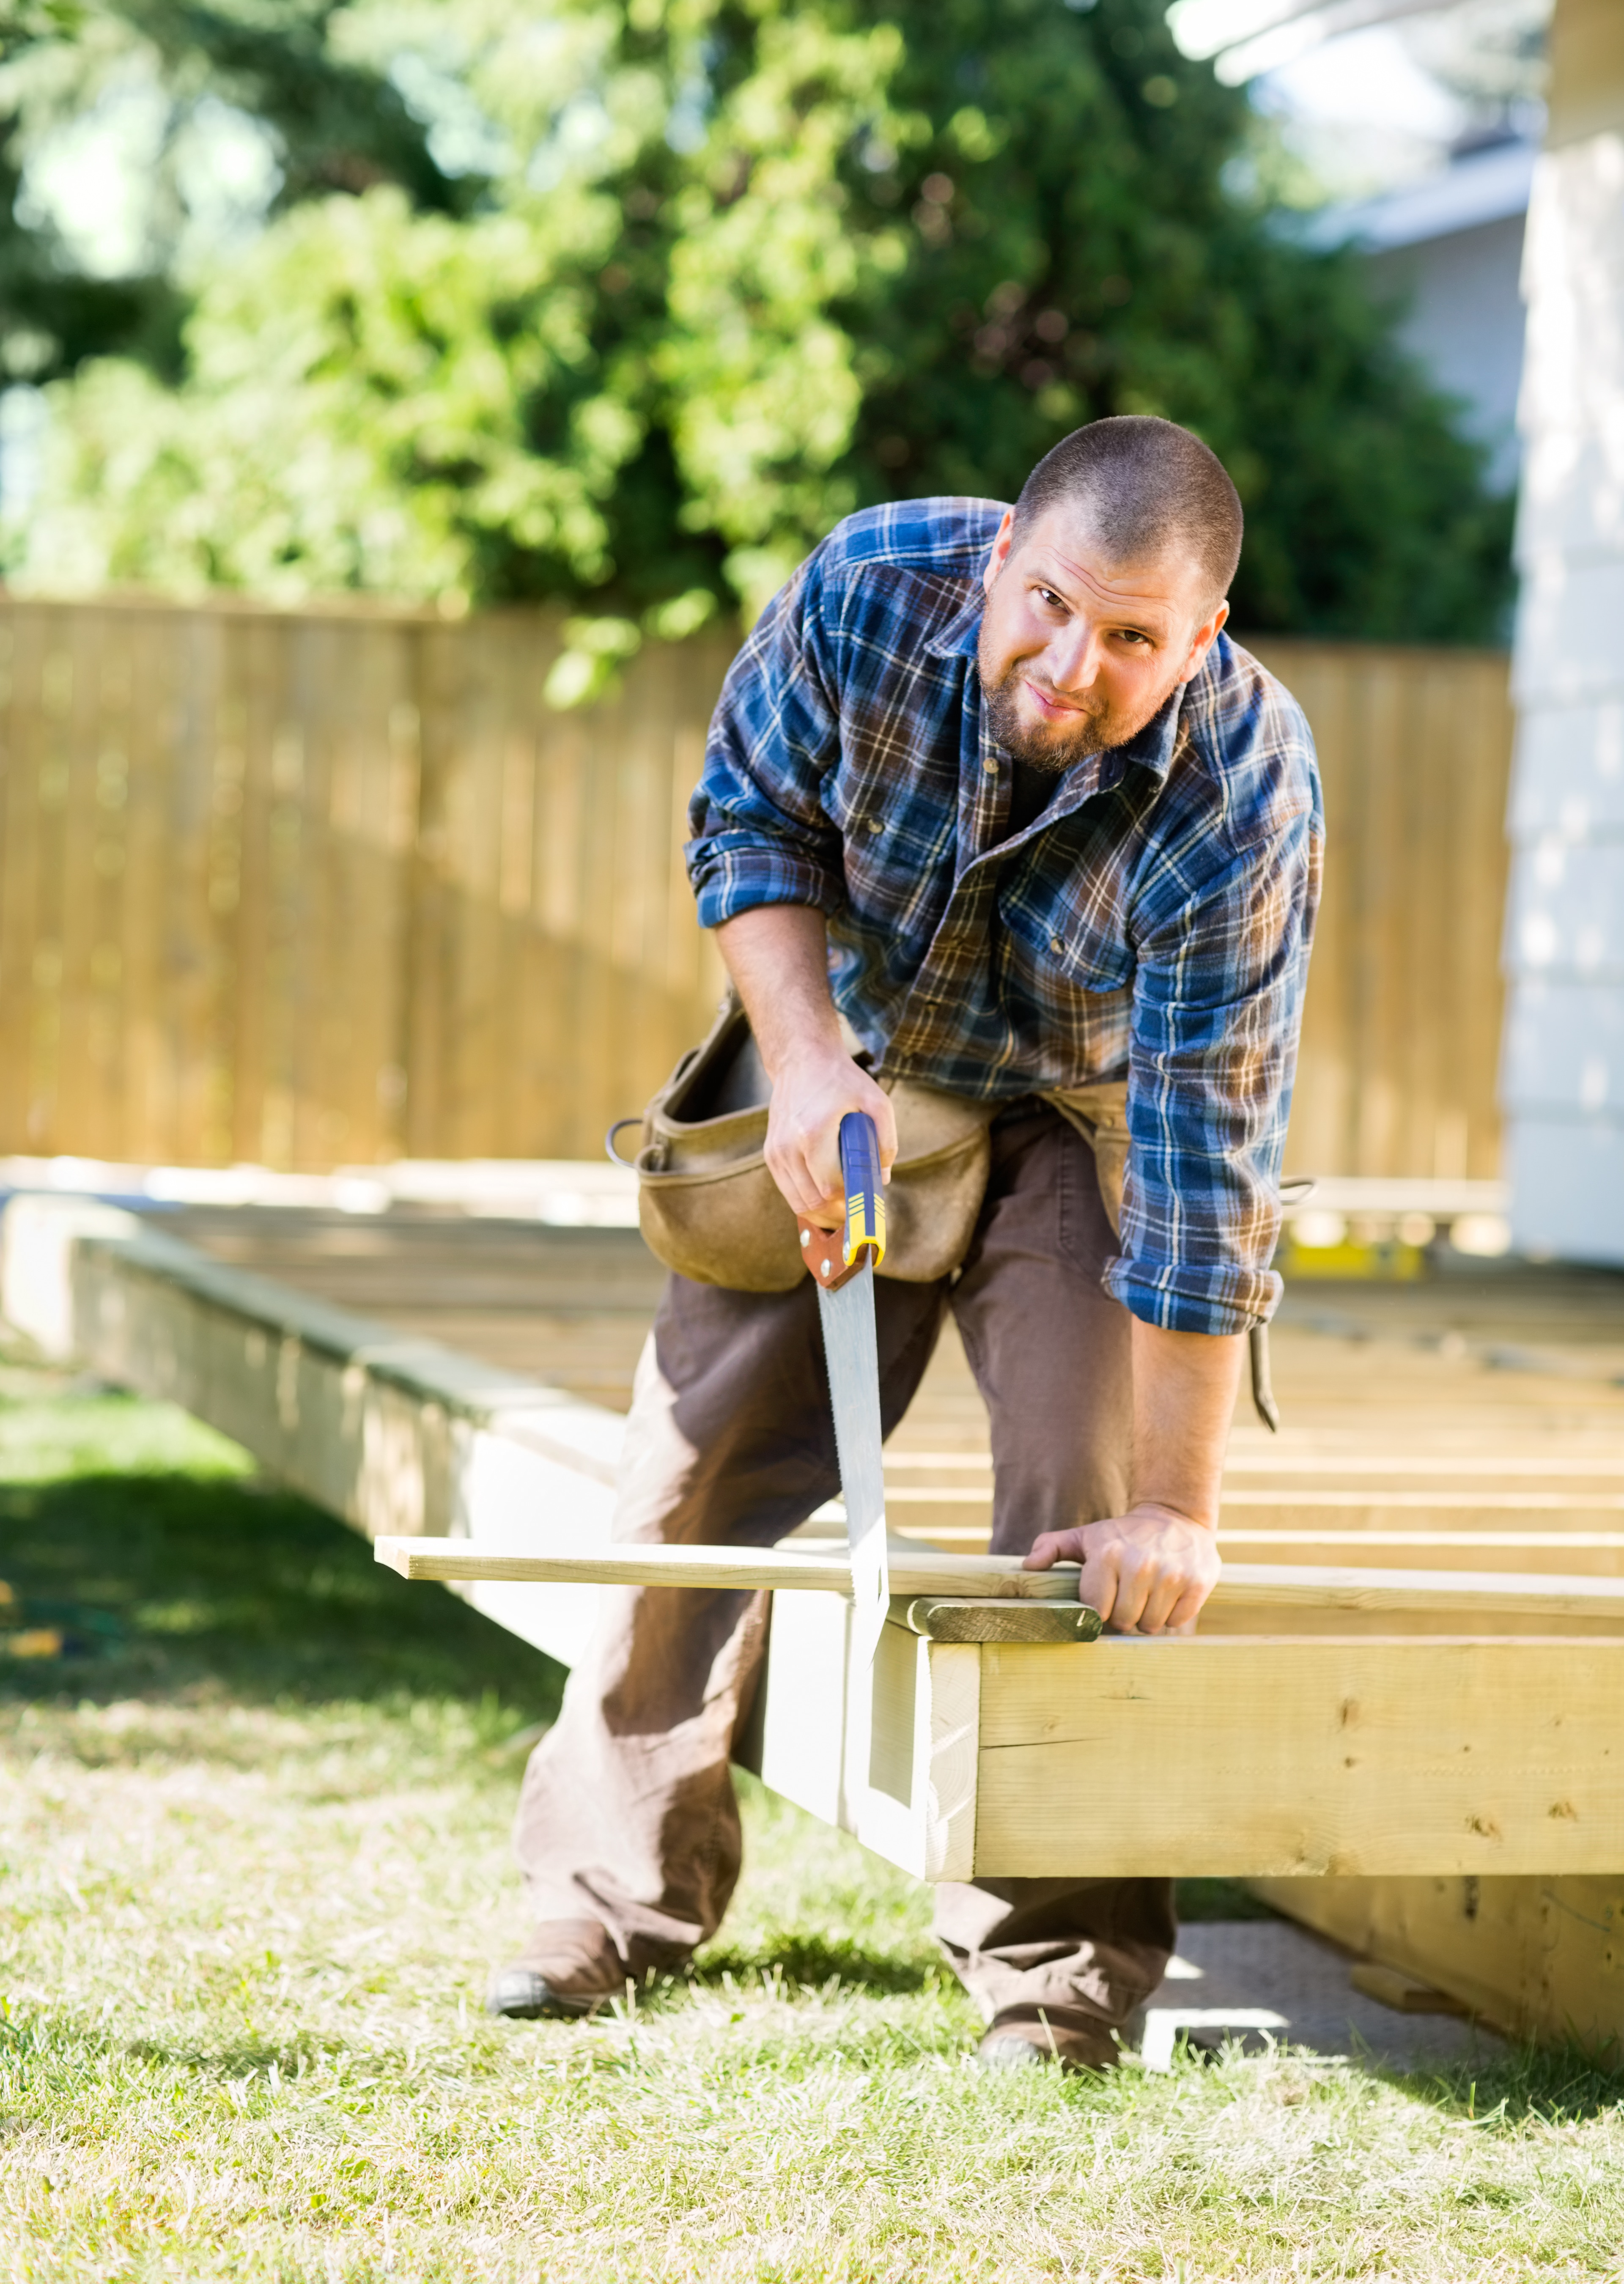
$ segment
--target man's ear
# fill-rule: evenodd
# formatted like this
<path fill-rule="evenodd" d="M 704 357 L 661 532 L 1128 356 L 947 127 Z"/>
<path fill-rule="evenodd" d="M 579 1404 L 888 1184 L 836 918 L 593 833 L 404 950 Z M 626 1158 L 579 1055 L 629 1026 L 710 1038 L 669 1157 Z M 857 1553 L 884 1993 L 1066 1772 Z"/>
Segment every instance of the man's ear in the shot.
<path fill-rule="evenodd" d="M 990 594 L 998 576 L 1007 562 L 1011 548 L 1013 523 L 1013 509 L 1005 511 L 994 542 L 983 575 L 984 592 Z"/>
<path fill-rule="evenodd" d="M 1227 622 L 1230 611 L 1226 599 L 1219 605 L 1212 615 L 1197 631 L 1192 638 L 1190 651 L 1179 680 L 1186 684 L 1198 672 L 1218 635 Z"/>

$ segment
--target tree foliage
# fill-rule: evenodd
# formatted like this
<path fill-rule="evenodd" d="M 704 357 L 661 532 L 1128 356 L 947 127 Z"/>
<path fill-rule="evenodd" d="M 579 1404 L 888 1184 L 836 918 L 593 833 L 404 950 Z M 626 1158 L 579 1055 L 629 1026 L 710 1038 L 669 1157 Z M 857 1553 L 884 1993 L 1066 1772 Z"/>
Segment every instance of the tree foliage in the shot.
<path fill-rule="evenodd" d="M 399 182 L 423 209 L 455 209 L 465 191 L 432 160 L 424 128 L 385 76 L 333 50 L 337 0 L 279 0 L 274 9 L 196 0 L 0 0 L 0 370 L 31 381 L 72 372 L 90 356 L 123 353 L 173 379 L 184 369 L 180 329 L 187 301 L 173 273 L 179 200 L 172 176 L 174 153 L 200 106 L 228 107 L 274 135 L 282 163 L 276 209 L 318 194 Z M 86 275 L 50 223 L 20 212 L 24 163 L 55 132 L 93 115 L 111 97 L 149 90 L 164 111 L 155 165 L 155 236 L 144 262 L 123 276 Z"/>
<path fill-rule="evenodd" d="M 1073 425 L 1109 411 L 1157 411 L 1196 427 L 1226 459 L 1246 504 L 1249 538 L 1234 600 L 1244 627 L 1409 639 L 1469 639 L 1492 634 L 1506 593 L 1507 506 L 1485 494 L 1482 457 L 1396 348 L 1351 258 L 1310 252 L 1230 184 L 1257 129 L 1243 97 L 1176 53 L 1153 0 L 355 0 L 344 10 L 318 0 L 118 0 L 107 12 L 180 104 L 207 90 L 275 133 L 283 186 L 263 231 L 192 278 L 178 374 L 110 315 L 103 356 L 61 320 L 51 481 L 19 544 L 20 573 L 40 583 L 240 586 L 276 595 L 353 587 L 465 601 L 559 598 L 582 614 L 555 694 L 581 696 L 649 630 L 677 634 L 735 602 L 752 612 L 839 515 L 865 502 L 931 489 L 1012 495 L 1033 461 Z"/>

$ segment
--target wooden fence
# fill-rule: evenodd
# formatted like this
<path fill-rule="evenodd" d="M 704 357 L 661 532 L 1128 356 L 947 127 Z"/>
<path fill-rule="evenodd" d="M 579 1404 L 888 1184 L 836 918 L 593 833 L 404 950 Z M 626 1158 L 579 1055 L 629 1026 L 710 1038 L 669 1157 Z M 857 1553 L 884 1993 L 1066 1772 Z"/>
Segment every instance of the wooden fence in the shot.
<path fill-rule="evenodd" d="M 0 599 L 0 1153 L 68 1154 L 141 1162 L 327 1167 L 401 1156 L 596 1156 L 609 1119 L 635 1109 L 710 1018 L 721 979 L 713 949 L 697 930 L 678 850 L 709 711 L 731 647 L 722 637 L 645 652 L 613 699 L 574 715 L 550 712 L 540 692 L 560 637 L 555 620 L 528 613 L 446 622 L 426 614 Z M 1269 643 L 1264 654 L 1304 700 L 1322 747 L 1332 836 L 1331 877 L 1310 995 L 1292 1162 L 1325 1173 L 1479 1175 L 1498 1170 L 1499 939 L 1509 729 L 1505 662 L 1499 655 Z"/>
<path fill-rule="evenodd" d="M 1328 833 L 1326 892 L 1315 948 L 1287 1154 L 1288 1171 L 1358 1176 L 1492 1178 L 1503 1171 L 1496 1090 L 1503 1000 L 1500 958 L 1508 864 L 1505 827 L 1513 726 L 1507 658 L 1501 653 L 1269 641 L 1255 649 L 1303 704 L 1314 731 L 1323 778 Z"/>

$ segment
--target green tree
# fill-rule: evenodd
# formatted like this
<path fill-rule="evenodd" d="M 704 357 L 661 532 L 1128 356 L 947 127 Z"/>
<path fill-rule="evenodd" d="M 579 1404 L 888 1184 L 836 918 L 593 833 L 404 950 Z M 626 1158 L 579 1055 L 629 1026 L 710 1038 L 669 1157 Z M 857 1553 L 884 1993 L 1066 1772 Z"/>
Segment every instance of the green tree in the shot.
<path fill-rule="evenodd" d="M 1155 410 L 1198 428 L 1231 466 L 1249 513 L 1237 619 L 1254 629 L 1454 640 L 1492 633 L 1507 591 L 1507 508 L 1485 494 L 1481 458 L 1403 357 L 1347 257 L 1308 252 L 1263 205 L 1229 188 L 1259 129 L 1243 98 L 1176 52 L 1149 0 L 366 0 L 262 12 L 120 0 L 120 12 L 177 87 L 214 87 L 271 127 L 284 156 L 281 207 L 255 243 L 199 279 L 176 387 L 149 355 L 92 359 L 56 392 L 56 458 L 45 500 L 13 547 L 21 574 L 41 583 L 241 586 L 277 594 L 357 586 L 468 602 L 549 597 L 581 614 L 554 695 L 581 697 L 650 630 L 679 634 L 734 602 L 751 613 L 838 516 L 863 502 L 937 489 L 1011 496 L 1029 465 L 1069 426 L 1107 411 Z"/>
<path fill-rule="evenodd" d="M 181 204 L 173 179 L 175 157 L 200 107 L 226 108 L 263 127 L 275 144 L 281 178 L 270 205 L 277 212 L 314 196 L 397 182 L 424 210 L 454 210 L 477 196 L 478 184 L 448 176 L 431 157 L 426 129 L 383 71 L 334 49 L 339 0 L 278 0 L 275 9 L 238 0 L 0 0 L 0 373 L 32 381 L 64 376 L 94 356 L 125 355 L 174 380 L 185 370 L 181 330 L 189 299 L 174 270 Z M 20 212 L 26 163 L 54 133 L 92 114 L 111 95 L 149 92 L 160 112 L 151 243 L 140 265 L 123 276 L 88 275 L 49 222 Z"/>
<path fill-rule="evenodd" d="M 1035 458 L 1071 426 L 1113 412 L 1157 412 L 1192 426 L 1226 461 L 1247 509 L 1247 544 L 1233 599 L 1238 623 L 1253 629 L 1416 640 L 1480 639 L 1494 630 L 1509 592 L 1510 504 L 1486 497 L 1483 458 L 1394 341 L 1388 315 L 1373 306 L 1352 256 L 1309 253 L 1267 207 L 1226 187 L 1256 128 L 1245 97 L 1178 54 L 1158 7 L 1106 0 L 1081 13 L 1048 0 L 888 0 L 905 56 L 890 93 L 914 130 L 904 149 L 870 146 L 848 178 L 863 203 L 907 216 L 912 231 L 907 271 L 853 322 L 871 362 L 851 467 L 865 500 L 905 489 L 1013 493 Z"/>

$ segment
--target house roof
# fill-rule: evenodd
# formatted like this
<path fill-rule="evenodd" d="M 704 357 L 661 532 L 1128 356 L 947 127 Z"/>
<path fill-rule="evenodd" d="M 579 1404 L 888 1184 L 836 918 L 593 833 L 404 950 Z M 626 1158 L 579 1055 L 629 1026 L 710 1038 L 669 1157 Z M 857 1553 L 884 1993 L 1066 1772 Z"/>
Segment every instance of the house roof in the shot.
<path fill-rule="evenodd" d="M 1526 213 L 1537 151 L 1532 144 L 1516 140 L 1472 152 L 1456 160 L 1445 170 L 1378 197 L 1326 207 L 1313 217 L 1305 234 L 1309 243 L 1323 247 L 1353 242 L 1366 251 L 1386 250 L 1422 244 Z"/>

